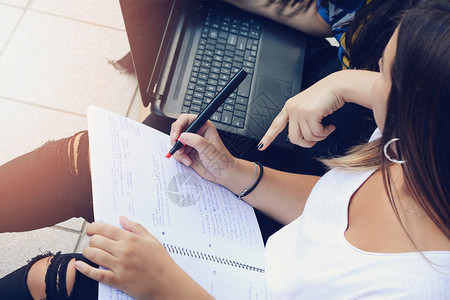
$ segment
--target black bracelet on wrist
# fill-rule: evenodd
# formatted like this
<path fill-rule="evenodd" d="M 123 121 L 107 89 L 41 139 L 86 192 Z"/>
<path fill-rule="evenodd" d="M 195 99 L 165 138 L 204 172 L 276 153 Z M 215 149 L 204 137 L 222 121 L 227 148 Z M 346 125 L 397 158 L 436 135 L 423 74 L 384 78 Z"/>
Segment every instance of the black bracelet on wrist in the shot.
<path fill-rule="evenodd" d="M 238 195 L 239 199 L 240 199 L 245 196 L 246 196 L 252 192 L 256 187 L 259 183 L 262 177 L 263 173 L 263 166 L 260 162 L 256 162 L 255 160 L 255 167 L 258 165 L 260 170 L 258 178 L 256 180 L 252 186 L 252 183 L 254 179 L 253 177 L 252 181 L 248 187 L 242 192 Z M 256 167 L 255 169 L 255 177 L 256 175 Z"/>

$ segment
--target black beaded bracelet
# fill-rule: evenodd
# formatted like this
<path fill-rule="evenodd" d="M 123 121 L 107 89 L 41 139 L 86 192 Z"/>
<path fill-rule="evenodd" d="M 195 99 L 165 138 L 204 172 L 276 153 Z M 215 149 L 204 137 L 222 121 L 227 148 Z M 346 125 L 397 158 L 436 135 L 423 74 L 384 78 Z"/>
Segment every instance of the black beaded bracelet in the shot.
<path fill-rule="evenodd" d="M 248 187 L 242 192 L 238 195 L 239 199 L 240 199 L 245 196 L 246 196 L 252 192 L 256 187 L 259 183 L 263 175 L 263 166 L 260 162 L 256 162 L 255 160 L 255 167 L 258 166 L 260 170 L 259 175 L 254 184 L 252 185 L 254 179 L 253 177 L 252 181 Z M 255 171 L 255 176 L 256 174 L 256 169 Z"/>

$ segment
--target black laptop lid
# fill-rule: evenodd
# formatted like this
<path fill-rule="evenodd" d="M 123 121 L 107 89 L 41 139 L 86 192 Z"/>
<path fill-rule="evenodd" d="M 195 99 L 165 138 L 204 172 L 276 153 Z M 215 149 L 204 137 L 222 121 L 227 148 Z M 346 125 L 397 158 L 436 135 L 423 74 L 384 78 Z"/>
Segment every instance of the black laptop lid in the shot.
<path fill-rule="evenodd" d="M 167 51 L 173 36 L 173 26 L 177 22 L 181 1 L 169 0 L 120 0 L 121 7 L 129 42 L 135 70 L 143 103 L 146 107 L 153 99 L 155 89 L 160 80 L 161 72 Z"/>

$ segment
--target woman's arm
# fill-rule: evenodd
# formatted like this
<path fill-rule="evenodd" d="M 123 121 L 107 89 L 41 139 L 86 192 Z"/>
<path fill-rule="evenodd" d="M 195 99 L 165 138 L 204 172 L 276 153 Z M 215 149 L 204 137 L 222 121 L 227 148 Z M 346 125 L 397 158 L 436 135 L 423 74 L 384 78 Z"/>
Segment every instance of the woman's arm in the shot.
<path fill-rule="evenodd" d="M 345 70 L 330 75 L 288 101 L 261 141 L 263 145 L 262 150 L 266 149 L 275 138 L 289 122 L 289 139 L 298 145 L 310 147 L 318 141 L 326 138 L 334 129 L 333 124 L 323 128 L 321 122 L 324 117 L 331 114 L 348 102 L 354 103 L 371 108 L 371 99 L 372 87 L 379 73 L 375 72 L 354 70 Z M 236 194 L 240 194 L 252 180 L 256 168 L 252 162 L 236 159 L 231 155 L 223 144 L 213 124 L 209 121 L 199 130 L 198 134 L 182 133 L 195 118 L 195 115 L 182 115 L 172 126 L 170 141 L 174 144 L 178 138 L 188 146 L 179 150 L 174 156 L 179 161 L 192 168 L 205 179 L 221 184 Z M 263 177 L 257 188 L 252 193 L 245 197 L 245 201 L 281 223 L 289 223 L 301 214 L 307 198 L 319 177 L 288 173 L 265 168 Z"/>
<path fill-rule="evenodd" d="M 194 169 L 199 175 L 208 180 L 222 185 L 238 195 L 250 184 L 255 174 L 255 163 L 233 157 L 223 144 L 212 122 L 208 121 L 196 134 L 188 133 L 182 133 L 195 118 L 195 115 L 181 115 L 177 121 L 172 124 L 171 137 L 172 145 L 178 139 L 186 145 L 174 154 L 175 159 Z M 292 221 L 302 213 L 306 200 L 319 177 L 287 173 L 268 168 L 264 168 L 262 179 L 258 185 L 245 199 L 249 204 L 281 223 L 287 224 Z M 261 171 L 257 168 L 257 175 Z"/>
<path fill-rule="evenodd" d="M 333 113 L 340 108 L 346 103 L 353 103 L 372 109 L 372 88 L 379 74 L 378 72 L 374 72 L 361 70 L 345 70 L 331 74 L 304 91 L 289 99 L 285 104 L 282 110 L 274 120 L 261 141 L 262 146 L 260 150 L 265 150 L 285 127 L 289 125 L 289 139 L 293 143 L 303 147 L 311 147 L 317 142 L 323 140 L 334 131 L 335 126 L 331 124 L 324 126 L 322 124 L 322 119 Z"/>
<path fill-rule="evenodd" d="M 320 177 L 316 176 L 290 173 L 279 171 L 264 166 L 263 175 L 260 182 L 256 187 L 249 195 L 242 198 L 249 204 L 282 224 L 288 224 L 294 220 L 302 214 L 306 201 L 312 189 Z M 240 194 L 247 186 L 251 181 L 255 172 L 255 167 L 253 162 L 240 159 L 235 162 L 236 166 L 221 183 L 235 194 Z"/>
<path fill-rule="evenodd" d="M 288 3 L 281 13 L 279 11 L 279 4 L 269 4 L 269 0 L 223 0 L 239 8 L 255 14 L 263 16 L 311 35 L 320 36 L 331 36 L 331 29 L 328 23 L 319 15 L 316 3 L 314 3 L 306 10 L 296 11 L 299 4 L 292 6 Z M 291 13 L 295 12 L 295 14 Z"/>
<path fill-rule="evenodd" d="M 289 138 L 301 145 L 301 140 L 291 135 L 296 132 L 304 137 L 303 142 L 312 145 L 318 140 L 323 139 L 335 129 L 328 127 L 328 131 L 321 125 L 321 120 L 341 107 L 346 103 L 354 103 L 372 109 L 372 90 L 375 82 L 379 76 L 378 72 L 358 70 L 344 70 L 330 75 L 309 89 L 290 99 L 283 110 L 287 118 L 283 120 L 277 117 L 268 132 L 275 127 L 282 130 L 289 121 Z M 258 186 L 245 200 L 254 207 L 264 212 L 280 222 L 285 224 L 292 221 L 302 213 L 306 200 L 319 177 L 287 173 L 265 168 L 263 178 Z M 237 166 L 229 179 L 222 183 L 235 193 L 239 193 L 239 185 L 243 183 L 252 171 L 252 162 L 237 160 Z M 267 134 L 262 140 L 264 150 L 276 136 L 276 133 L 269 143 Z M 239 180 L 232 180 L 232 178 L 239 178 Z M 294 131 L 293 126 L 298 126 Z M 281 122 L 281 126 L 276 122 Z"/>

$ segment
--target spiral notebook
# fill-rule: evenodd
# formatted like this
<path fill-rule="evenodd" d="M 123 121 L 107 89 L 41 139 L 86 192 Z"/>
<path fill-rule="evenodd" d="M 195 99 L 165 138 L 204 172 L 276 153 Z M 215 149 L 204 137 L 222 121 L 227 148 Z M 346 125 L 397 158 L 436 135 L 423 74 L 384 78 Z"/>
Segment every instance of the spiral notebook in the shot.
<path fill-rule="evenodd" d="M 164 156 L 170 148 L 169 136 L 135 121 L 97 107 L 89 107 L 88 112 L 88 123 L 95 220 L 119 226 L 119 216 L 124 215 L 130 219 L 140 223 L 161 242 L 177 264 L 181 267 L 197 282 L 217 299 L 266 299 L 264 280 L 264 245 L 253 208 L 223 187 L 203 179 L 196 172 L 173 159 L 168 159 Z M 99 290 L 99 299 L 133 299 L 122 292 L 111 287 L 101 284 Z"/>

